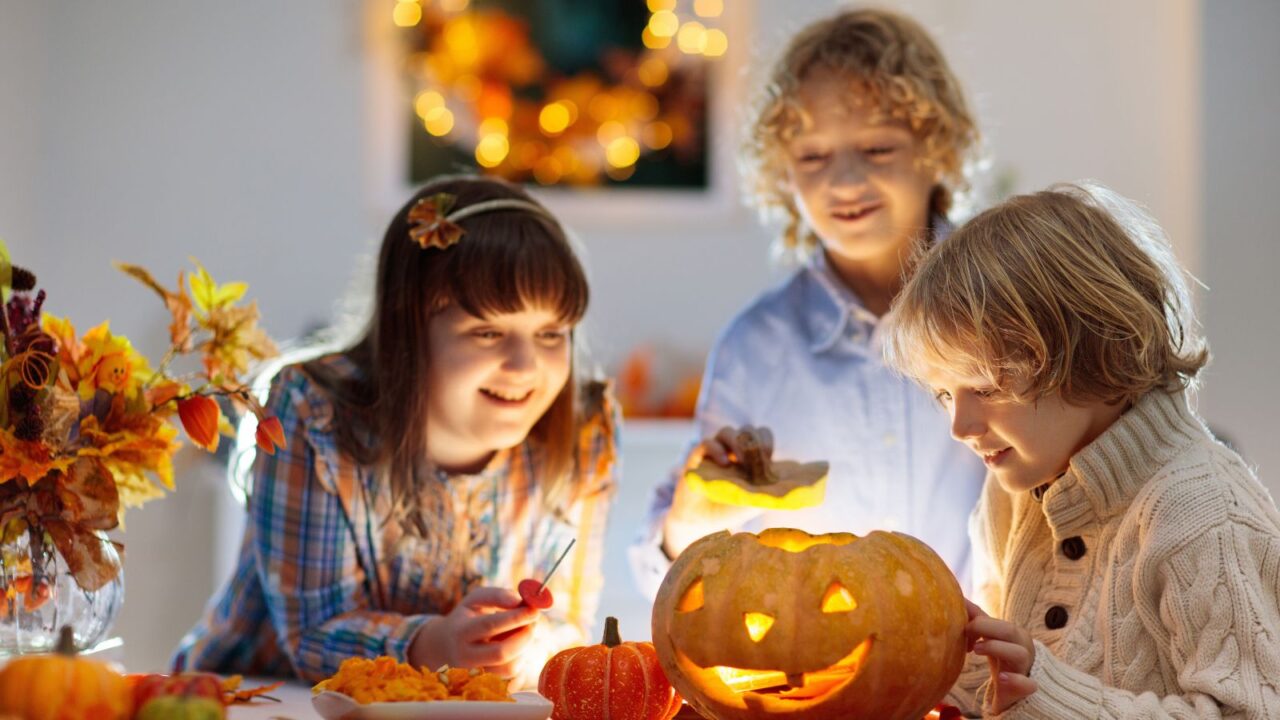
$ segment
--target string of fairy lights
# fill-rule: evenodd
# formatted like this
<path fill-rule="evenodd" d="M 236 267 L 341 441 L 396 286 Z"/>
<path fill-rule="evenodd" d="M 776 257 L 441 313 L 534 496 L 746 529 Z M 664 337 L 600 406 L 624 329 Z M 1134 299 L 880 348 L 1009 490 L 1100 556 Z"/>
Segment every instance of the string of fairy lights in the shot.
<path fill-rule="evenodd" d="M 730 39 L 718 25 L 724 12 L 724 0 L 647 0 L 648 22 L 640 32 L 641 48 L 635 52 L 613 52 L 601 70 L 561 75 L 552 70 L 530 36 L 526 21 L 492 4 L 475 8 L 469 0 L 397 0 L 391 15 L 394 23 L 405 31 L 409 47 L 405 68 L 414 88 L 413 109 L 427 134 L 470 151 L 481 169 L 511 180 L 553 184 L 591 185 L 608 178 L 624 182 L 647 153 L 671 152 L 677 156 L 698 151 L 705 100 L 702 84 L 708 64 L 726 55 Z"/>

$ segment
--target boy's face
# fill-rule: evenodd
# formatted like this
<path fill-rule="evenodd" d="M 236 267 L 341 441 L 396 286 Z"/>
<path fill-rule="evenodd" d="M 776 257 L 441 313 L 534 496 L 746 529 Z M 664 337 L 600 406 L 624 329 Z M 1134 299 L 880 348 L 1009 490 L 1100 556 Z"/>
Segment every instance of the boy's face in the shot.
<path fill-rule="evenodd" d="M 930 194 L 936 182 L 936 173 L 919 160 L 918 140 L 904 123 L 875 121 L 875 109 L 865 97 L 860 105 L 860 86 L 844 76 L 819 69 L 804 80 L 797 96 L 808 122 L 784 148 L 789 183 L 798 212 L 836 261 L 859 263 L 891 262 L 893 271 L 897 273 L 905 250 L 927 228 Z"/>
<path fill-rule="evenodd" d="M 427 325 L 430 355 L 427 452 L 436 464 L 449 469 L 461 469 L 487 458 L 492 452 L 520 444 L 558 396 L 569 378 L 571 359 L 570 326 L 550 310 L 536 307 L 481 319 L 452 304 L 431 317 Z"/>
<path fill-rule="evenodd" d="M 1057 392 L 1034 403 L 1018 402 L 1004 392 L 995 389 L 983 378 L 958 376 L 934 364 L 924 380 L 951 417 L 951 435 L 975 452 L 1004 489 L 1011 493 L 1028 491 L 1053 480 L 1067 470 L 1071 457 L 1095 439 L 1121 415 L 1125 408 L 1123 404 L 1108 404 L 1097 401 L 1083 405 L 1067 404 Z"/>

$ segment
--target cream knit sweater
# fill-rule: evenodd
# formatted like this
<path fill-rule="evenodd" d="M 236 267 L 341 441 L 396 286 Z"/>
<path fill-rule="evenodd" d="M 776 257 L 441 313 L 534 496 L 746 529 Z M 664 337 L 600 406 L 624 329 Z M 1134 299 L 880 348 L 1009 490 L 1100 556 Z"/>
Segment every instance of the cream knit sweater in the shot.
<path fill-rule="evenodd" d="M 989 613 L 1029 629 L 1037 651 L 1031 675 L 1040 688 L 998 717 L 1067 720 L 1078 718 L 1280 718 L 1280 515 L 1272 499 L 1237 454 L 1215 441 L 1188 405 L 1185 395 L 1153 392 L 1143 398 L 1100 436 L 1071 459 L 1069 470 L 1042 493 L 1007 494 L 989 477 L 971 523 L 975 546 L 977 601 Z M 973 656 L 948 700 L 971 712 L 987 705 L 987 659 Z"/>

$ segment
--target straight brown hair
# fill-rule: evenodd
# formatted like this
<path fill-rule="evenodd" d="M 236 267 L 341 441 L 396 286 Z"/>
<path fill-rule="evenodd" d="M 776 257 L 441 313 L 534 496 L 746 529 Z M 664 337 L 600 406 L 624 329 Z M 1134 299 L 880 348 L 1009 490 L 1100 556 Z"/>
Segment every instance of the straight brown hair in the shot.
<path fill-rule="evenodd" d="M 543 207 L 520 188 L 497 179 L 468 176 L 443 176 L 422 187 L 393 217 L 384 235 L 378 257 L 371 316 L 362 333 L 342 352 L 358 371 L 353 374 L 336 371 L 320 358 L 303 364 L 304 370 L 330 398 L 335 408 L 335 432 L 338 448 L 362 465 L 380 467 L 389 479 L 394 519 L 408 532 L 422 536 L 427 532 L 420 505 L 421 493 L 441 494 L 434 477 L 420 477 L 426 450 L 428 399 L 426 389 L 431 357 L 426 326 L 431 316 L 453 303 L 479 318 L 536 306 L 552 309 L 564 323 L 576 324 L 586 312 L 589 298 L 587 279 L 561 225 L 546 211 L 515 208 L 493 209 L 469 216 L 456 223 L 466 232 L 460 242 L 446 249 L 423 248 L 410 238 L 409 213 L 418 201 L 444 192 L 454 197 L 453 211 L 492 199 L 515 199 Z M 531 431 L 531 438 L 541 446 L 543 498 L 569 498 L 577 413 L 577 372 L 571 372 L 569 381 Z"/>

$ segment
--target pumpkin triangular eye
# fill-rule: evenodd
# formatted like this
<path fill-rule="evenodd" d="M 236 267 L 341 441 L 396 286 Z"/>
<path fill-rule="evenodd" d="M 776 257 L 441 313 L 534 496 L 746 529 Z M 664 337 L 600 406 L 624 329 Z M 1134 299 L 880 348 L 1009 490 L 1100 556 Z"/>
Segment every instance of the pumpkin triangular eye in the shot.
<path fill-rule="evenodd" d="M 829 613 L 849 612 L 857 608 L 857 602 L 850 592 L 841 584 L 833 581 L 824 594 L 822 605 L 822 612 Z"/>
<path fill-rule="evenodd" d="M 765 636 L 773 624 L 775 619 L 774 617 L 763 613 L 749 612 L 744 614 L 744 620 L 747 631 L 753 641 L 758 642 Z"/>
<path fill-rule="evenodd" d="M 691 612 L 700 609 L 704 603 L 704 599 L 703 580 L 699 577 L 683 594 L 677 606 L 677 612 Z"/>

